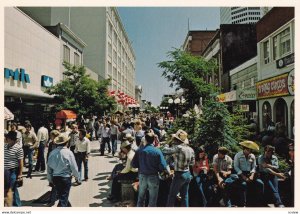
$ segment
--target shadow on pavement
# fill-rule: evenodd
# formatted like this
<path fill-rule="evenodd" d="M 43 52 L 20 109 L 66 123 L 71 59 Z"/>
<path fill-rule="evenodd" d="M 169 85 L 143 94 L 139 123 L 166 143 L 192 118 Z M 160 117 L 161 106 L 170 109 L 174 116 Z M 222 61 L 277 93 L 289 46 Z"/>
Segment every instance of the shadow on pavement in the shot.
<path fill-rule="evenodd" d="M 110 175 L 112 173 L 110 172 L 102 172 L 104 173 L 99 173 L 95 176 L 106 175 Z"/>

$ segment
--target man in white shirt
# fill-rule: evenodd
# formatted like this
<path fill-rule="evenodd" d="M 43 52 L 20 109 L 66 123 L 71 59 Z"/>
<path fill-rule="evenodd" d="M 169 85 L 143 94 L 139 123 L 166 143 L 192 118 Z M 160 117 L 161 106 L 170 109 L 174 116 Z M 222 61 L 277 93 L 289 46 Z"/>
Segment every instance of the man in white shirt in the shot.
<path fill-rule="evenodd" d="M 38 150 L 37 161 L 35 169 L 35 171 L 39 171 L 44 172 L 46 167 L 45 166 L 45 159 L 44 154 L 45 146 L 49 139 L 48 130 L 45 126 L 44 122 L 41 122 L 41 126 L 38 131 L 37 136 L 37 137 L 39 144 Z"/>
<path fill-rule="evenodd" d="M 82 172 L 81 174 L 82 162 L 84 166 L 84 175 L 85 181 L 88 181 L 88 159 L 90 152 L 90 140 L 86 137 L 86 131 L 82 129 L 80 130 L 79 131 L 79 140 L 77 144 L 75 146 L 75 151 L 74 149 L 77 164 L 78 168 L 79 176 L 80 174 L 79 179 L 76 183 L 81 184 L 81 178 Z"/>

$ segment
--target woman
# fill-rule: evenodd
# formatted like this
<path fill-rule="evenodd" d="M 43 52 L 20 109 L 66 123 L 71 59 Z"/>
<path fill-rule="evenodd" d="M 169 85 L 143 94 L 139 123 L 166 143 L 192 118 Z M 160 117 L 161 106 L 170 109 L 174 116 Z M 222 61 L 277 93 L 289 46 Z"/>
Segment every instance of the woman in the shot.
<path fill-rule="evenodd" d="M 198 156 L 195 157 L 195 163 L 193 167 L 193 174 L 195 178 L 196 183 L 200 191 L 200 192 L 202 199 L 203 206 L 206 207 L 208 202 L 207 197 L 206 191 L 207 187 L 207 174 L 209 170 L 209 164 L 207 156 L 203 147 L 200 147 L 199 149 Z"/>

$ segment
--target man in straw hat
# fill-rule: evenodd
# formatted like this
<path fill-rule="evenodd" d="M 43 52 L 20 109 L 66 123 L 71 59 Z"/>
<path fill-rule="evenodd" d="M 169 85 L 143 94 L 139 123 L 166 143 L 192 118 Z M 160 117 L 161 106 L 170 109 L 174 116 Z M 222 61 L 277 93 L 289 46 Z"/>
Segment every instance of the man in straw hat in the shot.
<path fill-rule="evenodd" d="M 175 175 L 172 181 L 170 188 L 170 193 L 169 191 L 167 206 L 169 207 L 173 207 L 175 203 L 176 197 L 179 192 L 182 198 L 181 201 L 181 206 L 186 207 L 189 205 L 188 192 L 189 184 L 192 178 L 190 171 L 189 166 L 193 166 L 195 163 L 195 159 L 194 150 L 188 146 L 188 142 L 187 133 L 180 129 L 172 136 L 174 145 L 175 146 L 171 147 L 165 146 L 162 150 L 164 154 L 174 154 L 174 167 Z"/>
<path fill-rule="evenodd" d="M 256 172 L 256 160 L 255 155 L 251 151 L 259 151 L 259 146 L 255 142 L 251 141 L 244 141 L 239 143 L 242 148 L 242 150 L 235 155 L 234 160 L 234 168 L 236 172 L 239 177 L 238 184 L 238 192 L 240 201 L 238 203 L 239 206 L 246 206 L 251 201 L 248 195 L 249 190 L 253 190 L 257 200 L 255 205 L 261 206 L 263 201 L 262 197 L 264 192 L 264 184 L 262 180 L 255 178 Z"/>
<path fill-rule="evenodd" d="M 113 178 L 111 190 L 111 194 L 107 199 L 109 200 L 116 201 L 120 200 L 121 190 L 121 182 L 120 184 L 119 180 L 135 180 L 138 176 L 138 172 L 137 168 L 133 168 L 131 165 L 132 160 L 135 154 L 135 153 L 131 148 L 132 144 L 128 141 L 123 141 L 120 147 L 121 151 L 125 153 L 127 157 L 125 168 L 124 167 L 120 173 L 119 173 Z"/>
<path fill-rule="evenodd" d="M 167 165 L 162 153 L 159 149 L 155 148 L 153 144 L 154 140 L 154 133 L 149 130 L 146 130 L 145 135 L 146 145 L 137 150 L 134 157 L 132 161 L 132 167 L 139 169 L 139 189 L 137 207 L 143 207 L 145 204 L 146 195 L 147 189 L 149 192 L 149 200 L 148 207 L 156 207 L 158 195 L 159 187 L 159 177 L 158 173 L 160 172 L 167 171 Z"/>
<path fill-rule="evenodd" d="M 57 148 L 52 151 L 49 156 L 47 166 L 47 175 L 48 181 L 54 185 L 57 191 L 59 201 L 58 206 L 61 207 L 66 207 L 71 206 L 68 200 L 70 190 L 71 186 L 72 175 L 74 175 L 77 180 L 79 180 L 79 175 L 77 166 L 74 155 L 67 147 L 67 144 L 70 138 L 65 134 L 61 134 L 56 138 L 54 140 L 55 145 L 56 143 Z"/>

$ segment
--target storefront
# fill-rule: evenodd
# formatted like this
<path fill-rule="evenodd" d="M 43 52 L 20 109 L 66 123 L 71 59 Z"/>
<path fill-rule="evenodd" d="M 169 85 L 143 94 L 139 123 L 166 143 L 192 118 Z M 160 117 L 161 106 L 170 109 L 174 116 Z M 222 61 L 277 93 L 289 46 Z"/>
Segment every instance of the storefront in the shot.
<path fill-rule="evenodd" d="M 14 114 L 14 120 L 22 122 L 28 119 L 33 123 L 42 120 L 44 116 L 49 111 L 51 103 L 53 103 L 53 97 L 44 92 L 46 88 L 51 86 L 60 80 L 60 40 L 54 36 L 49 32 L 26 15 L 16 8 L 9 7 L 5 9 L 5 47 L 4 52 L 5 56 L 3 72 L 4 74 L 4 100 L 5 106 Z M 15 30 L 17 26 L 19 30 Z"/>
<path fill-rule="evenodd" d="M 260 126 L 262 131 L 267 125 L 266 123 L 269 116 L 275 124 L 280 122 L 284 124 L 286 128 L 286 135 L 293 138 L 294 118 L 294 68 L 291 71 L 268 79 L 261 81 L 257 83 L 257 92 L 258 106 L 260 113 Z"/>

